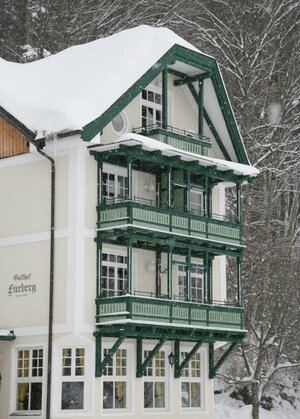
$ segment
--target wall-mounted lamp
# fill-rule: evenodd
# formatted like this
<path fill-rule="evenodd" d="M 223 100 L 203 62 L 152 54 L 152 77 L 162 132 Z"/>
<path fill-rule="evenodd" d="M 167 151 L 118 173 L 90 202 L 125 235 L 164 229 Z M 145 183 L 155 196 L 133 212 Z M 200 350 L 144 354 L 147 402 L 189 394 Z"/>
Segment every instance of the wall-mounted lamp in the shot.
<path fill-rule="evenodd" d="M 147 183 L 149 182 L 145 183 L 145 190 L 150 193 L 154 192 L 155 190 L 155 184 L 152 182 Z"/>
<path fill-rule="evenodd" d="M 175 360 L 175 356 L 172 351 L 168 356 L 169 363 L 171 367 L 174 365 Z"/>

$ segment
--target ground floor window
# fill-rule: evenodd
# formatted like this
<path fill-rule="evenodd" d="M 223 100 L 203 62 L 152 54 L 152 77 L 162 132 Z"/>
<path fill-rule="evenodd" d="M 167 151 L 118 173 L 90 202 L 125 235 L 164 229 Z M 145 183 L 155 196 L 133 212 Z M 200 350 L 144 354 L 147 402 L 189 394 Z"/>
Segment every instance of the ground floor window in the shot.
<path fill-rule="evenodd" d="M 184 409 L 198 409 L 202 408 L 203 404 L 202 397 L 202 383 L 201 352 L 197 352 L 192 358 L 187 365 L 183 370 L 181 381 L 181 407 Z M 185 359 L 189 352 L 181 352 L 181 362 Z"/>
<path fill-rule="evenodd" d="M 103 406 L 102 406 L 104 410 L 129 410 L 129 397 L 128 368 L 128 349 L 118 349 L 111 360 L 107 364 L 103 372 L 103 390 L 102 394 Z M 105 357 L 110 349 L 104 347 L 103 356 Z"/>
<path fill-rule="evenodd" d="M 44 353 L 42 348 L 36 348 L 28 349 L 18 349 L 17 354 L 16 395 L 16 412 L 36 412 L 42 410 L 43 374 L 43 365 Z"/>
<path fill-rule="evenodd" d="M 146 369 L 145 373 L 144 382 L 144 409 L 165 409 L 167 406 L 167 393 L 166 364 L 166 351 L 158 351 Z M 146 350 L 144 352 L 144 359 L 148 356 L 150 351 Z"/>
<path fill-rule="evenodd" d="M 63 348 L 61 357 L 62 361 L 61 367 L 62 375 L 61 398 L 61 410 L 79 410 L 84 409 L 84 393 L 85 361 L 85 348 Z"/>

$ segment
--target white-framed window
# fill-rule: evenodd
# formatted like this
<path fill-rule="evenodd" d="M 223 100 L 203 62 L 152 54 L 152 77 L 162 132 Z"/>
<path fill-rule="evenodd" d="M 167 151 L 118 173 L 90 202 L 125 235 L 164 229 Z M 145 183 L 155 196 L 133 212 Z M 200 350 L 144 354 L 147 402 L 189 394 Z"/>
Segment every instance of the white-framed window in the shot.
<path fill-rule="evenodd" d="M 149 86 L 141 92 L 141 124 L 143 128 L 150 125 L 161 125 L 162 121 L 162 94 L 161 89 L 154 86 Z"/>
<path fill-rule="evenodd" d="M 94 368 L 95 344 L 93 340 L 82 338 L 75 334 L 67 334 L 54 343 L 53 351 L 53 355 L 52 404 L 52 411 L 53 417 L 79 417 L 92 415 L 92 411 L 94 395 L 94 385 L 95 379 Z"/>
<path fill-rule="evenodd" d="M 204 204 L 203 195 L 203 191 L 199 189 L 191 189 L 190 192 L 190 211 L 192 214 L 199 215 L 203 215 L 204 211 L 203 202 Z"/>
<path fill-rule="evenodd" d="M 180 300 L 185 300 L 189 298 L 190 301 L 197 302 L 199 303 L 203 301 L 204 297 L 204 267 L 195 265 L 190 267 L 190 297 L 189 292 L 187 288 L 188 281 L 187 274 L 187 266 L 184 264 L 176 264 L 177 288 L 177 294 L 178 292 L 177 298 Z"/>
<path fill-rule="evenodd" d="M 203 351 L 198 351 L 192 358 L 188 363 L 184 369 L 181 378 L 181 406 L 182 410 L 204 410 L 204 380 L 203 355 Z M 181 362 L 185 359 L 189 352 L 188 350 L 186 351 L 181 351 Z"/>
<path fill-rule="evenodd" d="M 66 347 L 61 349 L 61 374 L 62 378 L 61 387 L 61 410 L 84 410 L 84 397 L 85 375 L 85 349 L 81 347 Z"/>
<path fill-rule="evenodd" d="M 12 411 L 18 414 L 36 414 L 41 413 L 42 409 L 43 393 L 43 379 L 45 370 L 44 369 L 44 349 L 41 347 L 27 347 L 21 348 L 16 348 L 15 354 L 16 358 L 15 360 L 16 366 L 15 373 L 14 399 Z"/>
<path fill-rule="evenodd" d="M 187 289 L 187 270 L 185 265 L 176 265 L 177 273 L 177 283 L 178 295 L 178 299 L 183 300 L 185 300 L 186 299 L 188 294 Z"/>
<path fill-rule="evenodd" d="M 145 411 L 152 409 L 157 411 L 162 410 L 166 411 L 169 407 L 169 390 L 168 386 L 169 382 L 167 355 L 165 350 L 159 350 L 146 369 L 145 374 L 143 378 L 143 403 Z M 149 354 L 150 350 L 145 349 L 143 354 L 145 359 Z"/>
<path fill-rule="evenodd" d="M 116 412 L 121 413 L 130 411 L 131 407 L 131 360 L 129 347 L 125 346 L 118 349 L 117 350 L 112 358 L 105 367 L 102 377 L 102 408 L 103 412 L 110 413 Z M 109 351 L 109 345 L 104 345 L 102 357 L 104 357 Z"/>
<path fill-rule="evenodd" d="M 127 196 L 128 188 L 127 176 L 124 174 L 120 174 L 104 171 L 102 173 L 102 193 L 103 201 L 107 203 L 111 201 L 116 202 L 125 200 Z"/>
<path fill-rule="evenodd" d="M 125 113 L 123 112 L 121 112 L 113 118 L 111 122 L 112 127 L 115 132 L 119 135 L 120 135 L 126 132 L 128 128 L 128 121 Z"/>
<path fill-rule="evenodd" d="M 121 295 L 126 293 L 128 284 L 127 279 L 127 257 L 125 252 L 116 252 L 108 249 L 108 250 L 103 249 L 102 253 L 101 274 L 101 296 L 110 296 Z"/>
<path fill-rule="evenodd" d="M 199 266 L 193 266 L 191 270 L 190 280 L 191 282 L 191 295 L 190 297 L 191 301 L 197 302 L 199 303 L 203 301 L 204 299 L 204 271 L 203 267 Z"/>

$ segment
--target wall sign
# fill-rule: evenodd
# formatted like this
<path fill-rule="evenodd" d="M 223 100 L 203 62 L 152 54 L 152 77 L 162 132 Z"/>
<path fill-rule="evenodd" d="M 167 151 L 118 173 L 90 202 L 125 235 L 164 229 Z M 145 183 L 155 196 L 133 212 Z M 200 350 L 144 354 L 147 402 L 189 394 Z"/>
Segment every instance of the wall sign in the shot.
<path fill-rule="evenodd" d="M 24 297 L 36 293 L 36 288 L 37 288 L 35 283 L 32 283 L 32 275 L 31 273 L 27 274 L 21 273 L 23 274 L 15 274 L 13 277 L 14 282 L 8 287 L 8 296 Z"/>

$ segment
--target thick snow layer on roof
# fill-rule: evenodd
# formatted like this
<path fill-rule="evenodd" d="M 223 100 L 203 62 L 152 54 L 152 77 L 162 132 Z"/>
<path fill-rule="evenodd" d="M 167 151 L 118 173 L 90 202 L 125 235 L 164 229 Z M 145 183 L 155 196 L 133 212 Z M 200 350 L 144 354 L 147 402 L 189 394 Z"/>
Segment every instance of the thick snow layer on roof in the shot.
<path fill-rule="evenodd" d="M 154 28 L 147 26 L 139 26 L 90 43 L 70 48 L 57 54 L 32 63 L 22 64 L 13 63 L 0 59 L 0 105 L 31 130 L 39 133 L 50 132 L 62 132 L 80 129 L 103 113 L 171 48 L 176 44 L 183 46 L 194 51 L 198 50 L 173 32 L 166 28 Z"/>
<path fill-rule="evenodd" d="M 183 151 L 154 139 L 153 139 L 137 134 L 128 133 L 121 136 L 118 140 L 113 143 L 96 147 L 92 150 L 100 152 L 116 149 L 122 144 L 129 146 L 132 146 L 140 144 L 144 150 L 152 151 L 159 150 L 161 151 L 163 155 L 170 156 L 179 156 L 182 160 L 189 161 L 198 161 L 201 166 L 216 166 L 218 170 L 223 171 L 232 170 L 234 174 L 238 175 L 254 177 L 259 174 L 259 170 L 252 166 L 219 159 L 203 156 L 196 154 Z"/>

